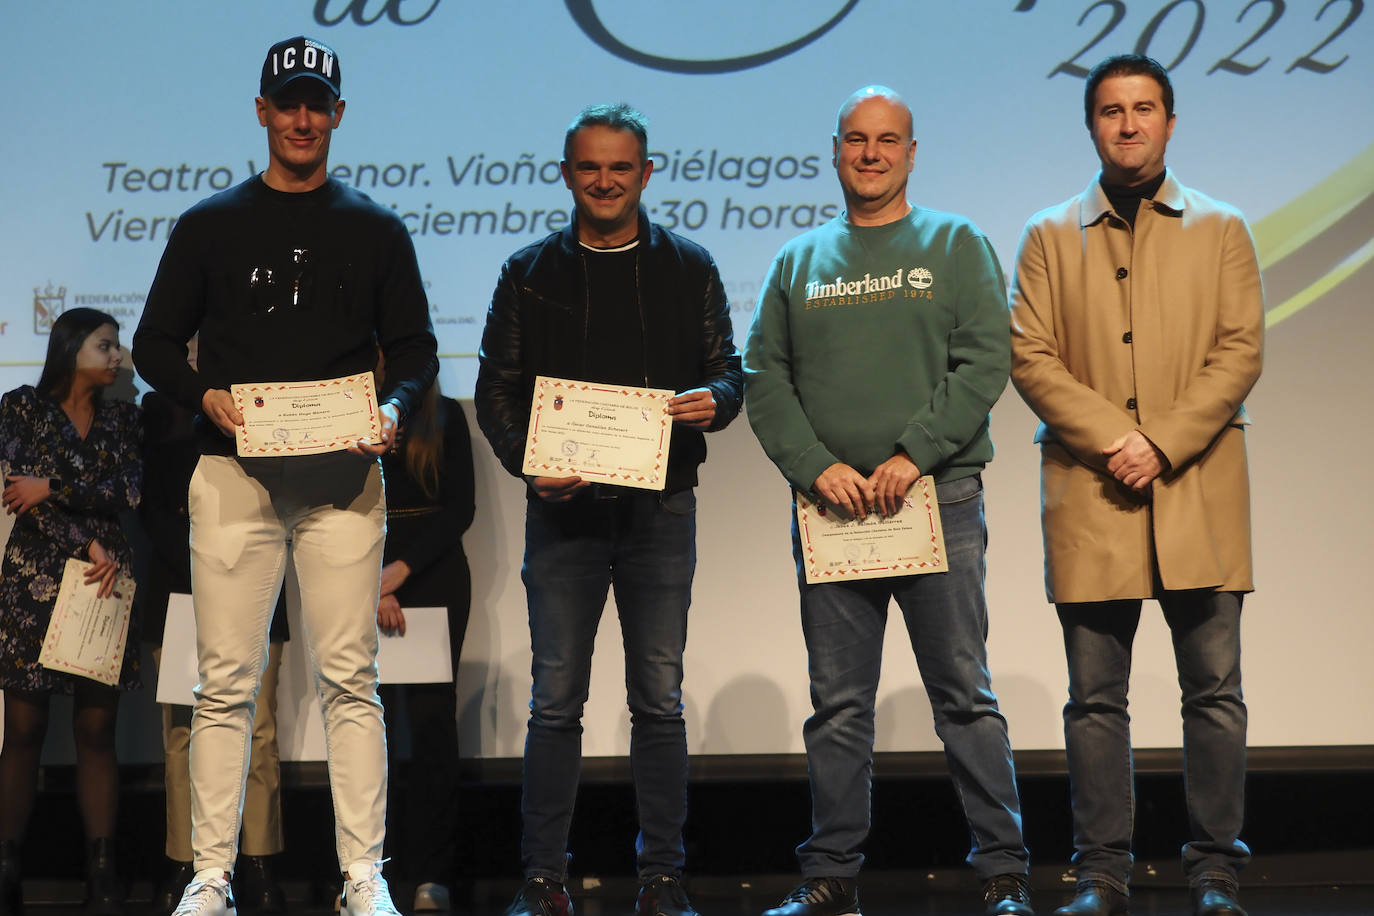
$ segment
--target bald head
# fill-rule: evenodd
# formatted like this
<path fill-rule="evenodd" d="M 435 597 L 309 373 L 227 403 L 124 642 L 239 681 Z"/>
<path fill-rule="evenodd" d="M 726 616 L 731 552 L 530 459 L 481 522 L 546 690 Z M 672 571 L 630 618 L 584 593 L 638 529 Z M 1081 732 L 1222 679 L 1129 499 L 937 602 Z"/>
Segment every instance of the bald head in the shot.
<path fill-rule="evenodd" d="M 911 209 L 906 197 L 908 178 L 913 168 L 916 144 L 912 131 L 912 115 L 909 107 L 894 91 L 882 86 L 868 86 L 852 94 L 839 109 L 833 144 L 833 161 L 846 203 L 846 216 L 854 225 L 881 225 L 901 218 Z"/>
<path fill-rule="evenodd" d="M 888 87 L 879 85 L 870 85 L 857 90 L 847 98 L 838 111 L 835 132 L 836 138 L 843 134 L 845 121 L 858 106 L 873 99 L 879 99 L 901 110 L 904 116 L 906 128 L 906 136 L 911 139 L 914 135 L 914 123 L 910 107 L 896 91 Z"/>

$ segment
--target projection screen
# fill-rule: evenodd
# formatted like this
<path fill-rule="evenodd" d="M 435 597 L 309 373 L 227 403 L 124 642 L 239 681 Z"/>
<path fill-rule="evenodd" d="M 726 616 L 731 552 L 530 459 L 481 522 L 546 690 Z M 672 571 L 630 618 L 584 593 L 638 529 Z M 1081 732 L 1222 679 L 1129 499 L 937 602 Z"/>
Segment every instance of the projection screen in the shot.
<path fill-rule="evenodd" d="M 347 111 L 331 147 L 332 174 L 399 212 L 413 234 L 439 340 L 444 393 L 470 399 L 484 314 L 503 258 L 566 223 L 571 200 L 557 170 L 565 125 L 587 102 L 627 100 L 648 114 L 654 172 L 643 197 L 653 219 L 702 243 L 716 256 L 742 344 L 763 273 L 782 242 L 841 211 L 830 155 L 836 108 L 849 92 L 869 82 L 891 85 L 912 102 L 919 145 L 909 194 L 915 204 L 967 214 L 987 232 L 1008 274 L 1026 217 L 1086 187 L 1098 166 L 1081 108 L 1085 68 L 1110 53 L 1144 50 L 1171 68 L 1178 120 L 1166 160 L 1184 183 L 1241 208 L 1251 223 L 1265 277 L 1267 326 L 1265 374 L 1248 401 L 1257 591 L 1244 602 L 1245 674 L 1252 746 L 1374 745 L 1371 603 L 1355 573 L 1374 553 L 1368 486 L 1351 476 L 1374 449 L 1368 404 L 1374 241 L 1374 14 L 1357 0 L 1299 3 L 1276 0 L 977 0 L 697 0 L 693 3 L 557 0 L 241 0 L 228 2 L 25 0 L 0 10 L 5 211 L 0 226 L 0 383 L 6 389 L 36 381 L 51 320 L 65 308 L 88 305 L 115 313 L 128 343 L 173 221 L 191 204 L 264 168 L 267 147 L 252 106 L 263 55 L 272 41 L 304 32 L 339 51 Z M 699 491 L 699 557 L 685 668 L 689 744 L 696 755 L 801 753 L 800 723 L 810 709 L 788 533 L 789 491 L 741 419 L 712 437 Z M 992 675 L 1017 749 L 1060 749 L 1065 676 L 1059 628 L 1042 586 L 1034 419 L 1010 387 L 992 412 L 997 456 L 986 472 Z M 473 567 L 473 612 L 460 669 L 460 736 L 465 757 L 506 758 L 521 754 L 529 682 L 528 636 L 522 584 L 523 487 L 497 465 L 473 423 L 479 512 L 464 541 Z M 1166 630 L 1151 604 L 1138 637 L 1131 705 L 1137 746 L 1176 747 L 1180 740 L 1175 676 Z M 878 712 L 880 752 L 939 749 L 910 647 L 892 615 Z M 624 754 L 629 736 L 616 616 L 609 607 L 600 630 L 584 746 L 589 756 Z M 284 756 L 310 760 L 320 749 L 303 723 L 284 725 Z M 137 755 L 158 756 L 150 690 L 131 701 L 151 723 Z"/>

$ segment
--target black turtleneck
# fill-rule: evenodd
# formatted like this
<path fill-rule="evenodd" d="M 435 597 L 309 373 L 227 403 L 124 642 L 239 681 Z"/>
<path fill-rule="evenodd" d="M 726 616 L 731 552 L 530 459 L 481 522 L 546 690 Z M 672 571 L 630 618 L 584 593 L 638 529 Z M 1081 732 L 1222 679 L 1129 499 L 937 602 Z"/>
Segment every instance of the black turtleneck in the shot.
<path fill-rule="evenodd" d="M 1156 177 L 1144 183 L 1133 186 L 1125 186 L 1110 184 L 1104 179 L 1100 179 L 1100 185 L 1117 214 L 1124 218 L 1133 229 L 1141 199 L 1153 199 L 1165 180 L 1166 171 L 1161 171 Z"/>

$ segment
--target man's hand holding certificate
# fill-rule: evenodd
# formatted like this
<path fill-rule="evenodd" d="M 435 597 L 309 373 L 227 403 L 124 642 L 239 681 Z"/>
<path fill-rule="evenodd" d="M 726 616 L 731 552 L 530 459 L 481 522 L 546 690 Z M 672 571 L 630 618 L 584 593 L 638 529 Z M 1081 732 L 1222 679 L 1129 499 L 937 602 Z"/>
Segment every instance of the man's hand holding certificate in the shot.
<path fill-rule="evenodd" d="M 321 381 L 237 384 L 231 387 L 232 403 L 242 417 L 243 424 L 234 428 L 238 456 L 285 456 L 322 453 L 355 447 L 360 441 L 372 443 L 379 441 L 383 422 L 377 401 L 372 372 Z"/>
<path fill-rule="evenodd" d="M 537 477 L 578 478 L 583 480 L 651 490 L 664 489 L 673 418 L 668 411 L 668 402 L 675 396 L 671 390 L 597 384 L 538 376 L 535 385 L 525 450 L 524 473 Z"/>
<path fill-rule="evenodd" d="M 794 495 L 806 582 L 811 583 L 944 572 L 948 567 L 933 476 L 923 476 L 912 485 L 899 509 L 890 515 L 871 511 L 862 517 L 856 517 L 800 492 Z"/>

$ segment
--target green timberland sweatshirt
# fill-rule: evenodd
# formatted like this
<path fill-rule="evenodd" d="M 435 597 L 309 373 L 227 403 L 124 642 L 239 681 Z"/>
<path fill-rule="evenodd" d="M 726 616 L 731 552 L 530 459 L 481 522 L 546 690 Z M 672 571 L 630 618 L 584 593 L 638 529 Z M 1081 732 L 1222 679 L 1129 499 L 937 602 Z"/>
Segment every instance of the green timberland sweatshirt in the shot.
<path fill-rule="evenodd" d="M 926 473 L 942 483 L 978 473 L 993 456 L 987 413 L 1006 386 L 1009 372 L 1009 331 L 1004 278 L 992 246 L 978 228 L 963 217 L 916 207 L 900 220 L 874 228 L 851 225 L 843 215 L 790 241 L 775 258 L 760 296 L 743 355 L 748 418 L 764 449 L 793 486 L 809 491 L 822 470 L 841 461 L 866 474 L 901 449 Z"/>

